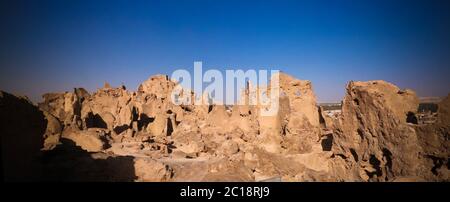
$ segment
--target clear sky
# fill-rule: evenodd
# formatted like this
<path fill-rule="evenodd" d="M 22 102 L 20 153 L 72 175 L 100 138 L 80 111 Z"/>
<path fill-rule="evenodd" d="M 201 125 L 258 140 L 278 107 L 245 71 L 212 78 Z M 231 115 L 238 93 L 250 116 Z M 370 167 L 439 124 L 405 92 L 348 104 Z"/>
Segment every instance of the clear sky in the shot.
<path fill-rule="evenodd" d="M 338 101 L 343 97 L 346 83 L 350 80 L 366 80 L 381 79 L 389 81 L 403 88 L 411 88 L 421 96 L 445 96 L 450 90 L 450 0 L 399 1 L 329 0 L 299 1 L 232 1 L 199 1 L 140 1 L 136 0 L 124 1 L 111 0 L 97 1 L 65 0 L 49 1 L 43 0 L 29 1 L 13 0 L 0 2 L 0 89 L 19 94 L 25 94 L 36 102 L 43 93 L 53 91 L 70 91 L 74 87 L 83 87 L 91 91 L 102 86 L 106 80 L 113 85 L 125 84 L 129 89 L 135 90 L 140 83 L 152 75 L 160 73 L 170 75 L 175 69 L 184 68 L 192 70 L 194 61 L 203 61 L 203 69 L 213 68 L 220 69 L 279 69 L 298 78 L 311 80 L 320 102 Z"/>

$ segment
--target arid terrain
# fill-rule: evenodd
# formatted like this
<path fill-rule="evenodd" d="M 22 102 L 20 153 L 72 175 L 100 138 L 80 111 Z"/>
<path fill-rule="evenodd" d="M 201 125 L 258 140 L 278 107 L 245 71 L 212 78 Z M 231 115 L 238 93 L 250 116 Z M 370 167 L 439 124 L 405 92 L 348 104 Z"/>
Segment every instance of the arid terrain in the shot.
<path fill-rule="evenodd" d="M 278 113 L 273 116 L 260 116 L 260 110 L 265 110 L 264 106 L 247 104 L 230 106 L 220 105 L 174 105 L 170 100 L 172 91 L 176 84 L 164 75 L 153 76 L 141 84 L 136 92 L 127 90 L 125 86 L 113 87 L 107 84 L 92 94 L 79 87 L 70 92 L 43 94 L 44 101 L 36 105 L 24 98 L 1 91 L 0 98 L 1 150 L 4 177 L 6 181 L 283 181 L 362 181 L 366 182 L 389 181 L 450 181 L 449 167 L 450 95 L 436 103 L 437 109 L 430 120 L 419 117 L 419 99 L 412 90 L 404 90 L 384 81 L 352 81 L 347 84 L 342 106 L 328 109 L 318 105 L 311 82 L 294 78 L 281 72 L 279 107 Z M 241 99 L 248 99 L 250 91 L 246 88 Z"/>

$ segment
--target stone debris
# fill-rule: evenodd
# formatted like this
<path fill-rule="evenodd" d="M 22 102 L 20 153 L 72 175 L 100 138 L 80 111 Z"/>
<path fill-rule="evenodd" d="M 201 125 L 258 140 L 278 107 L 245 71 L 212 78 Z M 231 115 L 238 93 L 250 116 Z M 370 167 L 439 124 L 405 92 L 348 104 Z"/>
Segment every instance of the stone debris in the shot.
<path fill-rule="evenodd" d="M 413 91 L 400 89 L 393 84 L 383 81 L 349 82 L 346 88 L 346 94 L 342 103 L 342 110 L 334 109 L 336 113 L 326 112 L 322 106 L 318 106 L 311 82 L 297 79 L 284 73 L 279 73 L 279 111 L 271 116 L 262 116 L 260 112 L 268 107 L 249 104 L 249 97 L 265 88 L 253 89 L 250 83 L 243 91 L 241 104 L 230 106 L 213 104 L 199 105 L 173 105 L 171 94 L 177 83 L 165 75 L 154 75 L 141 84 L 135 92 L 127 90 L 124 86 L 114 87 L 108 84 L 91 94 L 82 88 L 76 88 L 71 92 L 43 94 L 44 101 L 36 106 L 25 99 L 2 92 L 0 97 L 3 158 L 8 163 L 4 171 L 8 180 L 85 181 L 370 181 L 449 181 L 449 163 L 450 95 L 439 103 L 436 120 L 428 124 L 419 124 L 418 113 L 419 100 Z M 23 166 L 18 160 L 26 159 L 34 166 Z M 193 92 L 181 91 L 189 94 L 194 98 Z M 7 145 L 18 145 L 16 149 Z"/>

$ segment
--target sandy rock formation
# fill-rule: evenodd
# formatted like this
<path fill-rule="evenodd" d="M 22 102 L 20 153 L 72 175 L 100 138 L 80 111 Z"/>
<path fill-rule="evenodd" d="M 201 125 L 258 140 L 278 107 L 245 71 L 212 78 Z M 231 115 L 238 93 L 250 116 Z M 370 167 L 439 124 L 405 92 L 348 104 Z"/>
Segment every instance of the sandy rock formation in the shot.
<path fill-rule="evenodd" d="M 279 80 L 279 96 L 278 100 L 279 106 L 278 112 L 272 116 L 258 116 L 257 118 L 259 125 L 260 136 L 258 137 L 260 145 L 268 151 L 275 153 L 283 152 L 292 153 L 304 153 L 312 151 L 312 145 L 316 144 L 320 136 L 319 121 L 319 114 L 315 95 L 310 81 L 305 81 L 296 79 L 284 73 L 280 73 L 272 76 L 272 81 L 277 75 Z M 257 110 L 264 110 L 265 106 L 256 106 L 256 114 L 259 114 Z M 267 94 L 271 93 L 269 85 Z M 261 89 L 257 89 L 258 95 Z"/>
<path fill-rule="evenodd" d="M 48 93 L 43 95 L 44 101 L 38 104 L 39 108 L 43 111 L 47 112 L 59 120 L 63 125 L 67 126 L 72 125 L 77 127 L 81 127 L 81 121 L 80 119 L 82 102 L 90 96 L 88 92 L 82 88 L 75 88 L 74 92 L 54 93 Z"/>
<path fill-rule="evenodd" d="M 44 137 L 45 141 L 44 142 L 44 150 L 49 150 L 54 148 L 59 142 L 62 134 L 63 128 L 63 126 L 58 119 L 48 112 L 47 111 L 43 111 L 44 116 L 47 121 L 46 131 L 43 137 Z"/>
<path fill-rule="evenodd" d="M 171 180 L 173 176 L 173 169 L 169 166 L 166 164 L 159 162 L 158 161 L 146 158 L 136 158 L 134 162 L 135 174 L 137 178 L 136 182 L 137 181 L 150 182 L 162 182 Z"/>
<path fill-rule="evenodd" d="M 83 102 L 81 113 L 81 118 L 83 121 L 83 128 L 103 128 L 111 130 L 122 130 L 119 128 L 125 128 L 130 126 L 133 119 L 133 107 L 130 105 L 131 97 L 130 93 L 122 86 L 117 88 L 113 88 L 106 86 L 100 89 L 91 96 Z"/>
<path fill-rule="evenodd" d="M 415 176 L 417 173 L 422 160 L 419 155 L 421 151 L 416 133 L 412 124 L 407 122 L 408 115 L 415 113 L 418 107 L 418 100 L 414 92 L 407 90 L 402 90 L 390 83 L 383 81 L 369 81 L 367 82 L 350 82 L 347 86 L 347 93 L 343 101 L 342 116 L 333 136 L 334 143 L 332 149 L 337 159 L 345 161 L 345 167 L 349 168 L 342 177 L 348 180 L 379 181 L 387 181 L 397 176 Z M 355 178 L 347 178 L 352 175 Z M 354 172 L 350 174 L 347 172 Z"/>
<path fill-rule="evenodd" d="M 64 138 L 72 140 L 76 145 L 89 152 L 99 152 L 104 150 L 108 148 L 109 147 L 109 143 L 110 141 L 108 137 L 109 133 L 107 130 L 99 128 L 90 128 L 87 130 L 73 130 L 69 129 L 64 131 L 62 138 Z"/>
<path fill-rule="evenodd" d="M 279 82 L 281 90 L 289 99 L 290 111 L 297 116 L 305 116 L 306 118 L 312 126 L 319 126 L 319 115 L 318 110 L 315 93 L 313 91 L 312 85 L 310 81 L 304 80 L 298 80 L 291 76 L 284 73 L 279 73 Z"/>
<path fill-rule="evenodd" d="M 169 111 L 169 113 L 165 111 L 160 111 L 155 114 L 155 117 L 153 121 L 148 125 L 146 130 L 153 136 L 164 137 L 172 134 L 174 125 L 173 117 L 171 120 L 170 115 L 173 113 Z"/>
<path fill-rule="evenodd" d="M 175 86 L 175 82 L 171 81 L 167 75 L 156 75 L 149 78 L 149 79 L 145 81 L 138 87 L 138 91 L 147 94 L 154 95 L 158 98 L 170 98 L 171 96 L 170 94 Z"/>
<path fill-rule="evenodd" d="M 281 149 L 281 144 L 283 140 L 283 136 L 282 136 L 285 132 L 286 124 L 288 123 L 287 118 L 290 110 L 289 101 L 286 96 L 280 96 L 279 101 L 279 108 L 276 114 L 271 116 L 258 116 L 259 134 L 257 138 L 258 144 L 262 148 L 269 152 L 276 153 L 280 153 L 282 148 Z M 258 110 L 264 110 L 265 106 L 258 106 Z"/>

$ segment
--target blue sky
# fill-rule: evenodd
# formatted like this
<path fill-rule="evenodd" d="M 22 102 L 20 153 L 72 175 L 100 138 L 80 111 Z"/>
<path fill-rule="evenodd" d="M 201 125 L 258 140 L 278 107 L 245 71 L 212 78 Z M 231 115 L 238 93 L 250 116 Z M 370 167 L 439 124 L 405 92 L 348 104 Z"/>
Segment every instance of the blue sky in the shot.
<path fill-rule="evenodd" d="M 23 1 L 18 0 L 0 2 L 0 89 L 19 94 L 25 94 L 36 102 L 43 93 L 53 91 L 70 91 L 74 87 L 83 87 L 91 91 L 102 86 L 106 80 L 113 85 L 124 83 L 131 91 L 151 75 L 160 73 L 169 75 L 175 70 L 181 68 L 192 70 L 194 61 L 203 61 L 203 69 L 278 69 L 301 79 L 311 80 L 320 102 L 338 101 L 343 97 L 346 83 L 350 80 L 364 80 L 381 79 L 389 81 L 403 88 L 411 88 L 421 96 L 446 96 L 450 91 L 450 2 L 445 0 L 425 1 L 366 1 L 362 0 L 270 1 L 203 1 L 199 0 L 185 1 L 120 1 L 116 0 L 90 1 L 75 0 L 71 1 Z"/>

